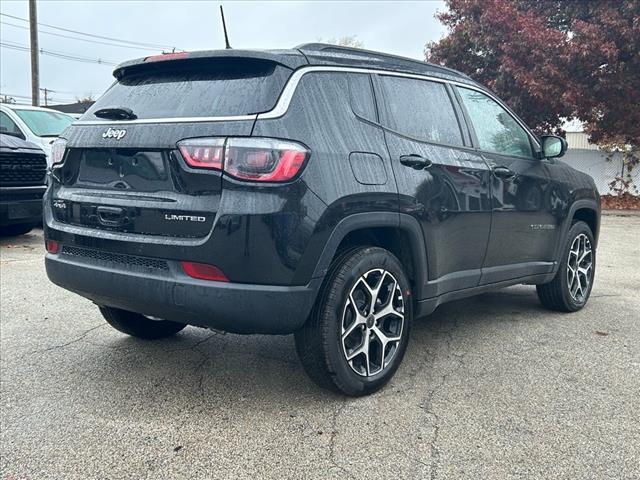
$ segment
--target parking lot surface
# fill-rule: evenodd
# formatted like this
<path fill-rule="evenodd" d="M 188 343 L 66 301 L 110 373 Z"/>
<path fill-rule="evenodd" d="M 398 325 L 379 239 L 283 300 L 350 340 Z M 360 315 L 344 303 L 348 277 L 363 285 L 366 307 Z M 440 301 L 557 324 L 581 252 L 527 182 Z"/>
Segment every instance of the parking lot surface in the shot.
<path fill-rule="evenodd" d="M 44 275 L 42 231 L 21 237 L 0 239 L 1 479 L 56 479 L 355 478 L 508 479 L 513 478 L 640 479 L 640 216 L 604 216 L 595 285 L 589 304 L 580 312 L 568 315 L 545 311 L 538 303 L 534 286 L 519 286 L 442 306 L 431 316 L 415 321 L 408 353 L 394 380 L 378 394 L 359 399 L 344 398 L 319 389 L 307 379 L 297 359 L 292 337 L 226 335 L 189 327 L 172 339 L 148 342 L 124 336 L 107 325 L 91 302 L 52 285 Z"/>

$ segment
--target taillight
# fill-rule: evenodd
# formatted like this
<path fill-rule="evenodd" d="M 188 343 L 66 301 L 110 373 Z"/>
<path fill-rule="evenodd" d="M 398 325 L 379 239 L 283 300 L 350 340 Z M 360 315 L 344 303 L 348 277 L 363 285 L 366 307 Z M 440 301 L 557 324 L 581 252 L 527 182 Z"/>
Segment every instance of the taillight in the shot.
<path fill-rule="evenodd" d="M 225 154 L 224 171 L 231 176 L 243 180 L 273 182 L 280 182 L 289 180 L 296 176 L 303 166 L 308 154 L 308 149 L 297 143 L 273 139 L 259 138 L 229 138 L 225 146 Z"/>
<path fill-rule="evenodd" d="M 205 280 L 227 282 L 229 281 L 225 274 L 216 266 L 207 264 L 183 261 L 180 262 L 185 273 L 189 276 L 193 278 Z"/>
<path fill-rule="evenodd" d="M 204 168 L 222 170 L 226 174 L 239 180 L 266 182 L 282 182 L 291 180 L 301 171 L 310 153 L 306 147 L 296 142 L 275 139 L 255 137 L 230 137 L 226 138 L 204 138 L 185 140 L 178 143 L 178 147 L 187 164 L 194 168 Z"/>
<path fill-rule="evenodd" d="M 52 164 L 54 165 L 62 163 L 64 156 L 66 150 L 67 140 L 62 138 L 58 138 L 52 143 L 51 150 L 51 156 Z"/>
<path fill-rule="evenodd" d="M 195 168 L 204 168 L 222 170 L 222 161 L 224 153 L 224 138 L 208 138 L 204 139 L 194 139 L 181 142 L 178 145 L 180 152 L 188 165 Z"/>

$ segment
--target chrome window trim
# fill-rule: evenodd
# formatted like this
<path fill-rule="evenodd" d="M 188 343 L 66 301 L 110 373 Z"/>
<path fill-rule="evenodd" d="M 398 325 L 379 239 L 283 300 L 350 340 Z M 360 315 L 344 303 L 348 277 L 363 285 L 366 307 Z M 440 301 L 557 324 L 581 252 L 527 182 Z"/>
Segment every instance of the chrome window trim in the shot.
<path fill-rule="evenodd" d="M 433 81 L 458 86 L 475 90 L 488 96 L 504 108 L 525 131 L 540 149 L 540 144 L 530 130 L 518 117 L 513 115 L 507 105 L 489 91 L 469 83 L 456 81 L 446 78 L 376 69 L 352 67 L 330 66 L 307 66 L 295 70 L 288 80 L 274 108 L 266 112 L 257 114 L 230 116 L 202 117 L 170 117 L 147 119 L 124 120 L 120 121 L 78 120 L 71 125 L 100 125 L 107 126 L 112 125 L 182 123 L 256 120 L 266 120 L 280 118 L 286 114 L 299 83 L 305 74 L 317 72 L 337 72 L 375 74 Z"/>
<path fill-rule="evenodd" d="M 237 121 L 254 120 L 257 118 L 257 114 L 252 114 L 250 115 L 227 116 L 207 117 L 170 117 L 128 120 L 115 120 L 111 121 L 107 120 L 78 120 L 72 124 L 73 126 L 80 125 L 97 125 L 110 126 L 117 125 L 119 126 L 135 124 L 155 124 L 178 123 L 212 122 L 227 121 Z"/>
<path fill-rule="evenodd" d="M 300 81 L 305 74 L 315 72 L 336 72 L 357 73 L 374 74 L 400 77 L 431 81 L 458 86 L 471 89 L 487 95 L 504 108 L 525 131 L 539 148 L 540 145 L 537 139 L 531 132 L 529 128 L 516 116 L 514 116 L 508 106 L 497 97 L 487 90 L 476 86 L 470 83 L 456 81 L 450 79 L 425 75 L 396 72 L 388 70 L 375 69 L 351 67 L 329 66 L 307 66 L 296 70 L 291 76 L 286 84 L 276 105 L 273 109 L 267 112 L 258 114 L 257 120 L 276 119 L 285 115 L 288 109 L 294 94 Z"/>

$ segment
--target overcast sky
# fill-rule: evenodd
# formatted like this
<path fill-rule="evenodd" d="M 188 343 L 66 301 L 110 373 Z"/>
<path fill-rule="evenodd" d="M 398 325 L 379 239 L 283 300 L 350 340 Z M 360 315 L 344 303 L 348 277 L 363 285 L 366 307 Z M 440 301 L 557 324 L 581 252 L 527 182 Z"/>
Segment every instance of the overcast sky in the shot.
<path fill-rule="evenodd" d="M 364 1 L 344 2 L 266 2 L 168 1 L 69 1 L 39 0 L 38 5 L 38 22 L 97 35 L 139 42 L 167 45 L 189 50 L 220 48 L 224 46 L 218 7 L 223 3 L 231 44 L 234 48 L 289 48 L 303 43 L 355 34 L 366 48 L 421 59 L 425 43 L 442 37 L 445 28 L 433 17 L 436 12 L 445 8 L 441 1 L 405 2 L 368 2 Z M 75 97 L 89 94 L 98 95 L 112 83 L 112 66 L 73 61 L 40 55 L 40 86 L 56 91 L 52 96 L 55 103 L 74 101 Z M 124 48 L 85 42 L 46 34 L 50 32 L 72 36 L 76 34 L 40 26 L 39 42 L 41 49 L 116 63 L 129 59 L 153 54 L 154 50 Z M 29 53 L 2 47 L 0 65 L 0 94 L 30 96 L 30 72 Z M 1 15 L 0 34 L 3 44 L 29 46 L 29 31 L 9 24 L 27 27 L 28 23 Z M 28 19 L 28 4 L 26 0 L 1 0 L 0 13 Z"/>

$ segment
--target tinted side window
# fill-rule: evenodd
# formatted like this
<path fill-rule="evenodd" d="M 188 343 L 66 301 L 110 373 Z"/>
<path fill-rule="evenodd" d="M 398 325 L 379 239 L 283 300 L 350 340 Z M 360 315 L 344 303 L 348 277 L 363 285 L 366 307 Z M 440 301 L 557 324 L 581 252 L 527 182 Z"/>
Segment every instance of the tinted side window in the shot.
<path fill-rule="evenodd" d="M 437 82 L 400 77 L 386 76 L 381 76 L 380 80 L 387 110 L 389 117 L 386 121 L 387 127 L 414 138 L 432 142 L 453 145 L 463 145 L 461 130 L 452 104 L 444 85 Z"/>
<path fill-rule="evenodd" d="M 533 157 L 529 135 L 507 111 L 495 101 L 488 96 L 480 92 L 462 87 L 457 87 L 459 93 L 471 119 L 481 149 L 488 151 L 511 156 L 516 156 L 529 158 Z"/>
<path fill-rule="evenodd" d="M 377 122 L 377 118 L 374 97 L 370 77 L 368 74 L 348 74 L 349 82 L 350 100 L 351 106 L 355 114 L 373 122 Z"/>
<path fill-rule="evenodd" d="M 4 112 L 0 112 L 0 131 L 3 131 L 15 133 L 21 133 L 19 129 L 13 120 Z"/>

